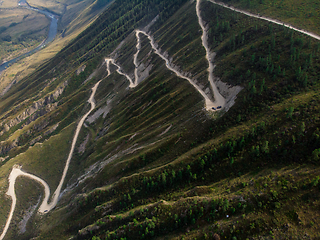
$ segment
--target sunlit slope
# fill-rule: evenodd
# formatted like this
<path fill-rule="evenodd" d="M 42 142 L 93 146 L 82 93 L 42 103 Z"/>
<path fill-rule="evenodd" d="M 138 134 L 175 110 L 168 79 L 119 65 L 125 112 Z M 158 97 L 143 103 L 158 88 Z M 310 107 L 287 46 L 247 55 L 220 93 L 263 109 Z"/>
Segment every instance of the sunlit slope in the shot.
<path fill-rule="evenodd" d="M 212 5 L 204 5 L 204 13 L 210 14 L 211 8 L 217 15 L 217 19 L 223 31 L 219 30 L 217 22 L 212 21 L 212 35 L 217 34 L 213 47 L 217 47 L 217 69 L 225 69 L 216 72 L 226 81 L 244 85 L 246 90 L 240 94 L 246 102 L 239 101 L 236 106 L 218 120 L 207 130 L 212 136 L 202 135 L 200 142 L 207 142 L 195 148 L 199 140 L 189 145 L 192 149 L 185 154 L 177 154 L 170 164 L 165 164 L 180 146 L 173 151 L 169 146 L 157 147 L 158 151 L 141 153 L 135 158 L 127 154 L 134 154 L 139 145 L 129 148 L 138 136 L 128 129 L 135 126 L 134 120 L 143 117 L 118 119 L 118 128 L 128 135 L 121 141 L 108 141 L 108 137 L 112 137 L 114 125 L 107 120 L 107 129 L 100 128 L 101 140 L 106 144 L 105 149 L 113 150 L 110 155 L 97 150 L 92 151 L 92 157 L 97 154 L 104 159 L 101 166 L 108 166 L 90 182 L 90 178 L 81 185 L 86 189 L 107 184 L 88 195 L 80 196 L 77 203 L 79 207 L 66 223 L 76 216 L 80 219 L 74 221 L 75 226 L 80 224 L 84 227 L 77 235 L 76 239 L 91 239 L 95 236 L 102 238 L 113 239 L 122 237 L 147 238 L 195 238 L 205 239 L 215 233 L 230 238 L 244 239 L 249 236 L 260 236 L 265 234 L 281 238 L 285 233 L 277 229 L 285 222 L 289 223 L 289 229 L 285 234 L 301 236 L 306 234 L 316 238 L 318 226 L 316 222 L 317 191 L 319 170 L 315 160 L 315 154 L 318 147 L 317 129 L 318 123 L 317 108 L 318 94 L 310 89 L 318 87 L 316 81 L 310 80 L 305 85 L 293 76 L 291 69 L 281 65 L 281 59 L 277 60 L 282 72 L 277 75 L 246 65 L 251 63 L 254 49 L 260 49 L 254 46 L 264 40 L 264 44 L 270 43 L 270 48 L 266 48 L 272 59 L 277 50 L 272 48 L 272 35 L 275 30 L 278 36 L 288 40 L 289 44 L 281 47 L 282 51 L 290 56 L 290 36 L 286 30 L 274 26 L 270 27 L 264 22 L 255 22 L 240 15 L 233 15 L 237 22 L 243 23 L 239 28 L 234 24 L 228 29 L 226 21 L 233 13 L 222 8 L 215 9 Z M 310 42 L 310 46 L 304 44 L 300 46 L 300 55 L 313 49 L 314 59 L 312 68 L 305 67 L 303 71 L 311 76 L 317 67 L 317 41 L 292 33 L 293 43 L 292 49 L 299 47 L 299 41 L 306 43 Z M 119 56 L 128 72 L 133 69 L 131 64 L 134 44 L 133 36 L 124 46 Z M 296 91 L 291 94 L 270 96 L 270 91 L 278 91 L 291 85 L 296 87 Z M 239 68 L 238 76 L 222 75 L 230 71 L 235 67 Z M 310 229 L 304 214 L 303 209 L 312 214 Z M 181 134 L 175 144 L 190 138 Z M 261 27 L 256 33 L 262 40 L 252 35 L 256 25 Z M 111 183 L 122 174 L 129 175 L 111 185 Z M 119 106 L 127 113 L 130 105 Z M 150 47 L 141 51 L 150 56 Z M 258 83 L 251 79 L 254 74 L 256 79 L 263 77 Z M 304 59 L 299 59 L 295 64 L 304 63 Z M 305 180 L 303 173 L 308 173 L 309 178 Z M 113 111 L 111 116 L 122 116 Z M 287 130 L 290 125 L 294 128 L 291 132 Z M 236 59 L 238 55 L 242 56 L 241 61 Z M 139 98 L 136 104 L 145 101 Z M 299 166 L 306 162 L 305 169 Z M 286 87 L 283 80 L 290 82 Z M 263 88 L 257 88 L 264 81 Z M 250 76 L 245 74 L 250 68 Z M 171 127 L 165 135 L 170 135 Z M 292 178 L 290 174 L 301 176 Z M 70 227 L 68 231 L 73 232 L 74 228 Z M 246 41 L 242 42 L 242 33 Z M 307 95 L 298 91 L 307 91 Z M 312 203 L 305 204 L 305 199 Z M 198 232 L 199 226 L 203 233 Z M 114 151 L 114 145 L 119 147 Z M 283 68 L 287 69 L 283 75 Z M 152 145 L 147 148 L 153 150 Z M 148 44 L 146 38 L 143 42 Z M 272 108 L 267 108 L 268 103 Z"/>
<path fill-rule="evenodd" d="M 68 5 L 69 2 L 73 2 L 71 1 L 61 1 L 43 0 L 31 0 L 27 1 L 29 5 L 38 8 L 48 10 L 52 12 L 60 15 L 61 13 L 62 15 L 65 10 L 65 9 Z"/>
<path fill-rule="evenodd" d="M 0 15 L 0 63 L 7 61 L 35 47 L 41 43 L 46 37 L 47 33 L 47 28 L 50 22 L 44 15 L 35 12 L 31 10 L 20 8 L 16 6 L 14 8 L 6 9 L 1 8 Z"/>
<path fill-rule="evenodd" d="M 243 88 L 234 99 L 235 103 L 229 110 L 213 113 L 205 110 L 203 97 L 188 81 L 176 76 L 154 50 L 146 36 L 140 33 L 141 47 L 137 56 L 138 68 L 134 63 L 138 39 L 134 30 L 143 29 L 156 17 L 155 13 L 144 14 L 151 2 L 118 1 L 93 24 L 53 59 L 40 67 L 37 71 L 14 86 L 1 102 L 2 143 L 12 147 L 4 154 L 1 168 L 7 175 L 13 164 L 23 162 L 23 156 L 28 156 L 24 169 L 37 175 L 37 165 L 41 162 L 38 174 L 54 187 L 61 175 L 59 169 L 63 161 L 62 154 L 55 154 L 57 165 L 44 157 L 69 140 L 75 124 L 89 109 L 87 101 L 92 86 L 102 79 L 95 97 L 97 108 L 85 123 L 72 159 L 63 194 L 56 209 L 43 216 L 33 214 L 24 236 L 19 234 L 15 225 L 11 227 L 7 238 L 76 239 L 219 239 L 274 238 L 279 239 L 308 237 L 316 240 L 319 236 L 319 156 L 320 151 L 319 114 L 319 42 L 279 26 L 245 16 L 215 5 L 208 1 L 201 1 L 201 15 L 208 29 L 210 48 L 216 52 L 214 76 L 223 95 L 239 84 Z M 154 39 L 163 54 L 182 71 L 196 79 L 205 88 L 208 72 L 204 49 L 201 42 L 201 31 L 195 11 L 196 3 L 187 1 L 175 4 L 170 1 L 158 1 L 161 13 L 148 32 Z M 27 214 L 28 207 L 36 206 L 39 191 L 31 181 L 25 183 L 25 189 L 35 189 L 30 197 L 24 189 L 18 188 L 20 204 L 15 222 Z M 5 124 L 20 116 L 36 103 L 39 107 L 38 111 L 6 130 Z M 3 205 L 0 222 L 4 225 L 10 202 L 1 195 Z M 134 79 L 137 67 L 141 77 L 138 85 L 132 89 L 127 78 Z M 60 88 L 64 88 L 55 98 L 48 97 Z M 6 175 L 1 184 L 7 189 Z M 37 155 L 33 164 L 31 152 Z M 31 201 L 24 207 L 22 201 Z M 37 148 L 42 154 L 34 153 Z M 42 99 L 47 99 L 42 106 Z"/>
<path fill-rule="evenodd" d="M 11 139 L 16 140 L 21 147 L 16 148 L 14 145 L 13 148 L 10 152 L 3 153 L 9 155 L 9 159 L 5 157 L 3 164 L 7 164 L 12 167 L 14 163 L 13 157 L 17 154 L 26 150 L 33 139 L 36 141 L 42 141 L 48 138 L 47 132 L 52 130 L 55 134 L 61 131 L 62 128 L 68 124 L 71 119 L 75 119 L 79 116 L 77 112 L 82 105 L 73 105 L 73 101 L 79 99 L 78 96 L 82 94 L 81 89 L 87 91 L 88 85 L 92 84 L 92 80 L 85 85 L 83 85 L 79 90 L 78 86 L 89 76 L 93 69 L 88 63 L 84 72 L 79 75 L 74 74 L 73 70 L 67 73 L 71 78 L 66 89 L 64 94 L 59 98 L 59 107 L 55 110 L 51 109 L 50 114 L 43 116 L 46 112 L 40 109 L 35 114 L 19 123 L 3 135 L 2 134 L 2 139 L 11 146 Z M 60 84 L 68 80 L 67 75 L 62 75 L 59 79 L 53 78 L 47 78 L 44 74 L 43 79 L 40 79 L 32 84 L 27 84 L 27 78 L 24 86 L 19 84 L 18 84 L 12 88 L 5 99 L 2 103 L 2 109 L 4 114 L 2 119 L 5 121 L 21 116 L 29 111 L 30 107 L 35 106 L 34 104 L 35 100 L 41 108 L 39 101 L 41 102 L 43 98 L 47 99 L 50 94 L 55 92 L 59 88 Z M 13 99 L 16 104 L 16 108 L 13 110 L 10 106 Z M 53 123 L 59 123 L 59 127 L 55 129 Z M 81 101 L 85 103 L 85 98 L 81 96 Z M 50 104 L 46 99 L 45 101 L 45 105 Z M 51 171 L 49 170 L 47 173 L 48 178 Z M 56 171 L 58 177 L 59 175 L 60 171 Z M 105 66 L 103 66 L 104 69 L 101 71 L 105 72 Z M 30 169 L 28 171 L 32 172 L 34 170 Z M 33 118 L 32 122 L 28 121 Z M 24 155 L 18 155 L 22 157 Z M 125 79 L 123 79 L 125 84 Z M 22 128 L 22 130 L 17 129 Z M 40 136 L 43 138 L 38 138 Z"/>
<path fill-rule="evenodd" d="M 69 1 L 59 3 L 51 1 L 36 1 L 37 4 L 33 5 L 31 0 L 30 5 L 58 14 L 60 20 L 58 23 L 58 33 L 55 40 L 45 48 L 29 57 L 23 59 L 7 69 L 0 77 L 0 87 L 1 91 L 12 82 L 17 82 L 29 74 L 46 61 L 56 55 L 63 47 L 91 24 L 108 5 L 112 1 L 103 1 L 103 5 L 98 1 L 83 1 L 79 2 Z M 46 38 L 47 30 L 50 21 L 41 14 L 36 15 L 33 11 L 23 9 L 16 6 L 14 9 L 4 11 L 6 15 L 5 19 L 8 20 L 7 15 L 9 11 L 17 12 L 21 11 L 25 14 L 21 14 L 21 23 L 16 17 L 10 21 L 12 21 L 19 24 L 10 26 L 6 31 L 0 34 L 0 36 L 5 37 L 9 35 L 12 36 L 12 41 L 18 39 L 17 45 L 10 44 L 11 42 L 2 41 L 4 47 L 0 49 L 6 53 L 0 56 L 12 58 L 19 55 L 28 49 L 31 49 L 38 45 L 42 40 Z M 36 19 L 33 15 L 43 18 L 42 20 Z M 5 27 L 8 27 L 6 22 L 2 21 Z M 14 35 L 15 31 L 19 31 Z M 18 42 L 22 40 L 25 42 Z"/>

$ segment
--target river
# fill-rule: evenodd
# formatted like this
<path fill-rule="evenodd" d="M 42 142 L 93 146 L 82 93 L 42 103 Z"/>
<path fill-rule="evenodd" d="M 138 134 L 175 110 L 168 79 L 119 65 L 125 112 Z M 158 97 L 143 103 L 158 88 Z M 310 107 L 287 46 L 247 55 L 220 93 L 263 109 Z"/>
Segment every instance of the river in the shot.
<path fill-rule="evenodd" d="M 12 64 L 25 57 L 33 54 L 45 46 L 52 41 L 55 37 L 57 33 L 58 17 L 49 12 L 32 7 L 25 1 L 27 0 L 21 0 L 18 2 L 18 6 L 21 6 L 31 10 L 33 10 L 45 15 L 51 19 L 48 35 L 45 41 L 44 41 L 38 46 L 30 51 L 19 56 L 15 58 L 0 65 L 0 73 Z"/>

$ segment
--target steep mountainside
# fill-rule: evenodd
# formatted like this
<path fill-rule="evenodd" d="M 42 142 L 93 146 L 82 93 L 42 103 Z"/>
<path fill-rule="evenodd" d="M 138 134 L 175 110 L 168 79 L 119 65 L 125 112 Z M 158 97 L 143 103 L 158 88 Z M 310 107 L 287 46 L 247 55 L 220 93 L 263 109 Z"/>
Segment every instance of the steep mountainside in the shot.
<path fill-rule="evenodd" d="M 316 39 L 278 24 L 230 10 L 210 0 L 134 0 L 116 0 L 84 31 L 50 60 L 16 84 L 0 100 L 0 229 L 5 229 L 0 239 L 231 239 L 319 239 L 320 156 L 319 101 L 320 42 Z"/>

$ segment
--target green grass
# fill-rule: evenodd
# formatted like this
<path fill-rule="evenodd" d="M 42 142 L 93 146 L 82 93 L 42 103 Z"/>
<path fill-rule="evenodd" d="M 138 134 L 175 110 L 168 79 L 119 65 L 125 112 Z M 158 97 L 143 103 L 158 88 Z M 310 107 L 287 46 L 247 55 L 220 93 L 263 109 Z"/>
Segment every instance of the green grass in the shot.
<path fill-rule="evenodd" d="M 292 24 L 296 27 L 308 30 L 317 34 L 320 34 L 320 29 L 317 23 L 320 21 L 319 2 L 314 1 L 310 0 L 304 1 L 300 0 L 296 1 L 288 0 L 279 1 L 271 0 L 222 0 L 221 2 L 227 3 L 243 9 L 246 9 L 255 13 L 259 13 L 264 16 L 275 18 L 284 22 Z"/>
<path fill-rule="evenodd" d="M 60 2 L 52 1 L 34 0 L 32 0 L 28 2 L 31 6 L 42 9 L 47 9 L 55 13 L 60 15 L 61 14 L 65 11 L 65 7 L 64 4 L 67 5 L 71 4 L 69 2 L 71 1 L 64 1 Z"/>
<path fill-rule="evenodd" d="M 43 179 L 47 182 L 51 190 L 54 190 L 57 186 L 60 180 L 62 173 L 70 148 L 74 130 L 75 126 L 72 124 L 58 134 L 52 137 L 47 141 L 43 143 L 34 145 L 24 152 L 6 162 L 1 168 L 1 182 L 7 182 L 7 177 L 10 172 L 13 165 L 16 164 L 21 165 L 23 170 L 29 173 L 34 174 Z M 2 186 L 8 186 L 6 184 Z"/>
<path fill-rule="evenodd" d="M 201 28 L 198 22 L 195 9 L 196 9 L 195 2 L 190 5 L 186 4 L 172 17 L 162 26 L 154 32 L 155 40 L 159 45 L 159 48 L 164 52 L 168 52 L 169 56 L 173 58 L 173 64 L 177 65 L 181 70 L 192 74 L 192 78 L 198 80 L 199 85 L 203 85 L 205 90 L 209 86 L 208 75 L 206 71 L 208 66 L 207 60 L 205 58 L 205 50 L 202 44 L 201 38 L 202 34 Z M 173 39 L 172 36 L 176 36 Z"/>
<path fill-rule="evenodd" d="M 47 32 L 47 28 L 49 25 L 49 20 L 43 15 L 30 10 L 20 8 L 16 8 L 8 9 L 1 12 L 0 17 L 1 20 L 0 27 L 6 31 L 0 31 L 0 54 L 1 56 L 0 61 L 7 61 L 12 59 L 20 55 L 25 52 L 34 48 L 42 42 L 46 38 Z M 11 39 L 6 40 L 8 35 Z"/>
<path fill-rule="evenodd" d="M 313 213 L 312 219 L 316 219 L 318 215 L 317 186 L 315 180 L 319 173 L 318 163 L 314 161 L 312 152 L 319 147 L 314 141 L 318 120 L 318 83 L 313 79 L 304 87 L 292 82 L 297 90 L 281 97 L 270 98 L 268 89 L 285 87 L 282 80 L 292 81 L 293 71 L 286 67 L 286 75 L 273 81 L 271 77 L 262 70 L 250 68 L 250 60 L 253 52 L 259 49 L 261 54 L 269 49 L 267 43 L 258 48 L 263 41 L 271 43 L 272 34 L 270 34 L 268 25 L 238 15 L 235 18 L 239 25 L 234 24 L 230 32 L 224 33 L 220 42 L 217 46 L 217 67 L 216 74 L 225 81 L 235 84 L 240 84 L 248 89 L 242 92 L 235 106 L 221 118 L 199 129 L 200 123 L 193 122 L 185 125 L 185 120 L 180 121 L 184 127 L 169 134 L 172 140 L 168 138 L 162 143 L 128 156 L 122 155 L 91 181 L 90 178 L 84 185 L 88 190 L 95 187 L 104 186 L 78 198 L 74 224 L 83 228 L 91 224 L 100 226 L 99 230 L 87 233 L 85 239 L 90 239 L 94 236 L 111 239 L 128 236 L 130 228 L 130 236 L 152 238 L 154 233 L 158 238 L 171 237 L 190 239 L 203 239 L 215 232 L 228 239 L 236 235 L 238 239 L 244 239 L 249 236 L 263 235 L 281 237 L 282 232 L 277 230 L 288 222 L 292 229 L 286 234 L 301 236 L 306 232 L 311 236 L 316 237 L 319 226 L 312 220 L 308 223 L 302 209 Z M 105 122 L 109 132 L 98 141 L 97 148 L 90 158 L 96 154 L 97 159 L 120 152 L 131 146 L 129 139 L 136 131 L 138 135 L 131 141 L 139 143 L 156 139 L 157 132 L 146 134 L 148 130 L 135 125 L 140 122 L 144 127 L 162 120 L 157 116 L 167 114 L 168 98 L 157 90 L 158 86 L 168 88 L 171 99 L 189 99 L 178 93 L 186 91 L 181 88 L 183 81 L 175 86 L 169 77 L 157 78 L 152 74 L 134 93 L 130 92 L 111 112 L 112 119 Z M 248 87 L 253 79 L 244 79 L 240 82 L 236 82 L 236 75 L 221 75 L 233 68 L 237 68 L 245 74 L 248 68 L 255 72 L 258 79 L 264 77 L 266 81 L 266 90 L 260 95 L 252 96 Z M 274 28 L 275 35 L 283 54 L 280 64 L 284 63 L 290 53 L 290 35 L 280 28 Z M 316 49 L 317 43 L 311 41 L 311 48 L 306 45 L 309 41 L 298 35 L 294 35 L 293 45 L 300 47 L 302 55 Z M 232 35 L 238 35 L 240 31 L 247 37 L 246 42 L 234 49 L 227 48 Z M 230 12 L 219 8 L 218 20 L 232 19 Z M 296 213 L 303 223 L 299 230 L 290 213 Z M 156 99 L 157 105 L 146 107 L 153 92 L 157 92 Z M 211 208 L 212 200 L 216 200 L 218 213 L 213 217 Z M 189 141 L 194 127 L 199 131 L 199 138 Z M 179 117 L 167 118 L 164 122 L 172 122 L 175 129 Z M 190 109 L 184 108 L 182 103 L 181 107 L 177 107 L 190 118 Z M 257 24 L 260 39 L 252 35 Z M 288 116 L 288 107 L 294 107 L 292 117 Z M 130 59 L 135 51 L 128 51 L 128 57 L 122 59 Z M 281 183 L 289 180 L 292 184 L 287 187 Z M 301 126 L 303 122 L 308 123 L 301 134 Z M 172 169 L 178 177 L 181 171 L 183 178 L 173 177 Z M 300 58 L 294 64 L 301 64 L 306 59 Z M 241 195 L 247 203 L 243 204 L 238 200 Z M 257 101 L 265 103 L 263 108 L 257 106 Z M 173 221 L 175 213 L 182 222 Z M 313 69 L 308 67 L 306 71 L 312 76 Z M 155 72 L 165 71 L 156 65 Z M 278 49 L 271 50 L 271 55 L 276 55 Z M 318 62 L 313 60 L 313 68 L 317 68 Z M 240 148 L 242 136 L 246 144 Z M 201 123 L 208 119 L 200 115 Z M 145 133 L 145 139 L 140 136 L 140 132 Z M 224 204 L 226 200 L 230 202 L 227 208 Z M 146 217 L 154 222 L 155 228 L 153 226 Z M 299 46 L 300 38 L 305 44 Z M 311 173 L 303 175 L 312 169 L 316 169 Z M 76 233 L 71 226 L 68 231 Z M 191 208 L 192 214 L 185 215 Z M 200 168 L 203 160 L 205 168 Z M 217 24 L 213 20 L 210 26 Z M 114 152 L 114 146 L 120 147 Z M 210 5 L 205 8 L 210 12 Z M 239 113 L 242 117 L 237 121 Z M 205 210 L 202 214 L 200 206 Z M 169 42 L 171 38 L 164 38 Z"/>
<path fill-rule="evenodd" d="M 59 238 L 64 239 L 117 239 L 121 238 L 152 239 L 212 239 L 215 232 L 223 239 L 240 239 L 264 237 L 277 239 L 293 237 L 302 238 L 306 233 L 312 238 L 319 238 L 319 174 L 320 123 L 319 84 L 317 78 L 319 67 L 318 42 L 291 31 L 237 14 L 208 2 L 202 2 L 203 19 L 208 22 L 210 46 L 217 53 L 215 75 L 231 85 L 240 85 L 244 88 L 237 97 L 235 106 L 216 119 L 203 110 L 204 102 L 200 95 L 187 81 L 178 78 L 167 69 L 163 60 L 153 53 L 147 39 L 142 36 L 142 47 L 139 60 L 152 65 L 151 73 L 136 89 L 129 89 L 126 78 L 116 73 L 113 66 L 111 76 L 106 77 L 106 68 L 98 60 L 90 65 L 78 77 L 74 73 L 78 65 L 68 69 L 55 65 L 55 73 L 60 70 L 58 83 L 69 77 L 70 82 L 61 98 L 57 110 L 41 117 L 52 123 L 61 122 L 54 136 L 10 160 L 1 167 L 1 185 L 6 186 L 6 175 L 14 162 L 22 162 L 25 169 L 36 173 L 55 187 L 59 176 L 45 170 L 62 171 L 63 157 L 75 127 L 75 123 L 90 107 L 85 103 L 90 93 L 90 88 L 98 80 L 103 79 L 96 94 L 97 109 L 105 106 L 110 99 L 112 108 L 106 118 L 100 117 L 81 131 L 77 147 L 89 133 L 90 138 L 84 154 L 75 154 L 70 166 L 67 183 L 71 184 L 92 165 L 102 163 L 107 164 L 61 198 L 58 209 L 40 219 L 36 216 L 32 221 L 40 225 L 28 229 L 43 239 Z M 205 52 L 201 44 L 201 32 L 195 14 L 195 3 L 188 2 L 184 6 L 152 33 L 162 50 L 168 52 L 175 64 L 192 73 L 205 84 L 207 80 Z M 4 110 L 16 98 L 21 102 L 31 96 L 34 89 L 43 89 L 43 79 L 50 78 L 57 74 L 44 70 L 54 63 L 49 63 L 29 79 L 42 75 L 33 85 L 28 85 L 28 79 L 16 88 L 22 90 L 1 105 Z M 132 61 L 135 51 L 136 40 L 133 34 L 128 36 L 120 49 L 117 61 L 126 73 L 132 73 L 134 68 Z M 45 156 L 50 156 L 60 149 L 66 149 L 53 161 L 48 162 Z M 96 75 L 92 80 L 82 85 L 83 81 L 96 69 Z M 28 129 L 12 132 L 11 140 Z M 82 57 L 74 55 L 69 58 L 76 62 Z M 170 125 L 170 130 L 165 134 L 161 135 Z M 14 149 L 11 154 L 19 152 Z"/>
<path fill-rule="evenodd" d="M 15 185 L 16 188 L 17 202 L 15 213 L 12 220 L 13 224 L 11 224 L 8 232 L 9 234 L 5 237 L 11 239 L 15 238 L 24 239 L 29 239 L 35 235 L 37 230 L 30 222 L 35 220 L 35 216 L 34 214 L 28 222 L 27 227 L 28 231 L 23 234 L 19 234 L 21 229 L 20 225 L 23 218 L 31 209 L 33 207 L 39 203 L 40 204 L 42 203 L 38 200 L 42 200 L 41 195 L 43 196 L 43 188 L 39 184 L 34 181 L 24 178 L 18 178 Z"/>
<path fill-rule="evenodd" d="M 11 199 L 7 198 L 7 196 L 5 195 L 7 188 L 5 188 L 5 185 L 1 184 L 2 188 L 1 186 L 0 204 L 0 223 L 1 229 L 3 229 L 5 225 L 7 218 L 8 217 L 11 206 Z"/>

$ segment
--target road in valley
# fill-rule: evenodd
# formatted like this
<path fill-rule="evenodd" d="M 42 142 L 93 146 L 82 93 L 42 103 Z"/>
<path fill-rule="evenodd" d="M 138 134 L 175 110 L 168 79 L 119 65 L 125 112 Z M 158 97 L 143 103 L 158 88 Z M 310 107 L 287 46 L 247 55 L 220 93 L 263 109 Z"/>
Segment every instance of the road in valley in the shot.
<path fill-rule="evenodd" d="M 31 10 L 36 11 L 46 16 L 51 19 L 51 21 L 47 38 L 39 45 L 35 48 L 34 49 L 15 58 L 1 64 L 0 65 L 0 73 L 6 69 L 7 67 L 21 59 L 21 58 L 29 56 L 33 54 L 45 46 L 52 41 L 55 37 L 57 33 L 58 19 L 58 17 L 49 12 L 45 11 L 29 6 L 29 4 L 25 1 L 27 0 L 23 0 L 19 1 L 18 5 Z"/>

